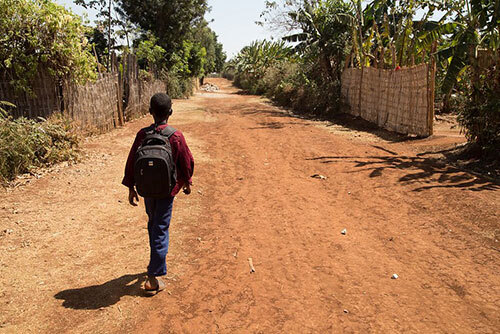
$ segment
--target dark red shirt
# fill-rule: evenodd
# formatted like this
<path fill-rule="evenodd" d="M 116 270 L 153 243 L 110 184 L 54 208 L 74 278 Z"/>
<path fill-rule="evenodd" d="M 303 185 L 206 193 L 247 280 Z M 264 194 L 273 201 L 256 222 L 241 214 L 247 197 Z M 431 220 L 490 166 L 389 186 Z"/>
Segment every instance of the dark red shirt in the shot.
<path fill-rule="evenodd" d="M 194 159 L 188 147 L 185 139 L 181 131 L 177 130 L 169 139 L 171 145 L 173 157 L 177 170 L 177 182 L 171 194 L 172 197 L 176 196 L 182 188 L 184 184 L 192 184 L 191 180 L 194 169 Z M 134 173 L 134 169 L 135 155 L 145 136 L 147 128 L 142 128 L 137 134 L 128 157 L 125 169 L 125 175 L 123 179 L 122 184 L 130 188 L 135 186 Z M 161 124 L 156 128 L 160 131 L 169 125 L 167 124 Z"/>

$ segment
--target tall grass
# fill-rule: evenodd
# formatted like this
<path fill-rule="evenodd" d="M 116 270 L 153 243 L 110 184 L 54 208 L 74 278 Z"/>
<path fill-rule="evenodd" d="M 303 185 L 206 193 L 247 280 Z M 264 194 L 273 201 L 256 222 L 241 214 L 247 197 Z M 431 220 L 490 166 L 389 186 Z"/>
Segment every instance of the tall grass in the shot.
<path fill-rule="evenodd" d="M 78 159 L 79 153 L 78 149 L 79 139 L 72 126 L 70 121 L 60 116 L 53 116 L 48 120 L 40 119 L 37 121 L 24 118 L 20 118 L 14 119 L 11 117 L 0 116 L 0 183 L 4 185 L 15 178 L 17 175 L 29 172 L 38 167 L 42 167 L 64 161 L 74 161 Z"/>

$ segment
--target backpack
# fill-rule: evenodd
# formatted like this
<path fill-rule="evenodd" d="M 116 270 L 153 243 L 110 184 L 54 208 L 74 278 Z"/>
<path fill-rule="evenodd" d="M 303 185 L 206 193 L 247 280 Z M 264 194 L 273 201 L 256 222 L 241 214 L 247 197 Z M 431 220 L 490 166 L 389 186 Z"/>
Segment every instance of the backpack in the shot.
<path fill-rule="evenodd" d="M 175 164 L 169 139 L 177 130 L 172 127 L 168 126 L 161 131 L 156 130 L 156 125 L 153 125 L 146 129 L 146 135 L 137 151 L 135 155 L 134 175 L 137 191 L 140 196 L 148 198 L 160 199 L 170 197 L 172 191 L 176 184 L 177 173 Z"/>

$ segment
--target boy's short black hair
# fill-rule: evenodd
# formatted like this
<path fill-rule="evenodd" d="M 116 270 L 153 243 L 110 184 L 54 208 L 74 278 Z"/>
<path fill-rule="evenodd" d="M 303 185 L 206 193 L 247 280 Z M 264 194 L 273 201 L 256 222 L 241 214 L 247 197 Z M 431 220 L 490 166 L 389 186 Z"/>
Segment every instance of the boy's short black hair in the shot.
<path fill-rule="evenodd" d="M 165 118 L 171 115 L 172 111 L 172 103 L 171 99 L 167 94 L 163 93 L 158 93 L 154 95 L 153 95 L 150 101 L 150 113 L 157 117 L 158 118 Z"/>

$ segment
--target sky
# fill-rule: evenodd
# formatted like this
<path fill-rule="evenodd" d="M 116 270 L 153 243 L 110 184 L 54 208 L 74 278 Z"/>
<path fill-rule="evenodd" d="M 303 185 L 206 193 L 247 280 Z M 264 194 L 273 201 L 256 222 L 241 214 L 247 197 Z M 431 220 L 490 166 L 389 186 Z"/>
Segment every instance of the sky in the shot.
<path fill-rule="evenodd" d="M 210 23 L 210 27 L 215 31 L 218 36 L 220 44 L 222 43 L 229 59 L 235 55 L 245 46 L 258 39 L 271 38 L 273 33 L 255 24 L 255 21 L 259 20 L 259 16 L 265 7 L 265 0 L 207 0 L 212 9 L 206 16 L 207 21 L 214 20 Z M 75 5 L 72 0 L 56 0 L 56 2 L 63 5 L 78 15 L 84 15 L 86 12 L 90 21 L 95 20 L 95 12 L 92 11 L 88 12 L 80 6 Z"/>

